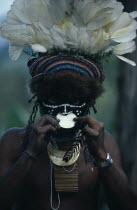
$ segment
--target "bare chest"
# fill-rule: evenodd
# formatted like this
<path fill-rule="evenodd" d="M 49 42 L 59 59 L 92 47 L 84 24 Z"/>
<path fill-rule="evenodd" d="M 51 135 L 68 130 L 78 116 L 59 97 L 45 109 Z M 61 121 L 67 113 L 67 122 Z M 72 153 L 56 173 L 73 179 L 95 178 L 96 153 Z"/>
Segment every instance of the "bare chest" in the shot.
<path fill-rule="evenodd" d="M 78 209 L 81 210 L 96 209 L 96 193 L 98 182 L 98 171 L 96 168 L 92 168 L 90 164 L 87 166 L 84 161 L 83 156 L 81 155 L 78 161 L 78 188 L 79 188 L 78 192 L 60 192 L 56 192 L 55 187 L 55 178 L 54 169 L 51 173 L 51 166 L 50 162 L 48 158 L 42 158 L 37 162 L 28 175 L 26 182 L 26 187 L 27 185 L 26 191 L 28 195 L 29 193 L 29 200 L 28 200 L 26 195 L 25 203 L 27 204 L 25 208 L 27 209 L 27 205 L 29 210 L 33 209 L 33 210 L 37 209 L 42 210 L 51 209 L 51 205 L 55 207 L 56 207 L 60 204 L 60 209 L 66 210 L 70 210 L 70 209 L 74 210 Z M 32 202 L 29 201 L 32 200 Z"/>

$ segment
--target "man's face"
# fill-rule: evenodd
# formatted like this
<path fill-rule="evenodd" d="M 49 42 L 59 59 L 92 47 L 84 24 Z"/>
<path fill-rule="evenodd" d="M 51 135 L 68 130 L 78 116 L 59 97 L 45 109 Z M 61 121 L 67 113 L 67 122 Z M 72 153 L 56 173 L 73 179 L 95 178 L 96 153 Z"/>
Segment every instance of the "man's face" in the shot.
<path fill-rule="evenodd" d="M 83 100 L 77 97 L 78 98 L 73 98 L 70 100 L 65 97 L 64 100 L 60 100 L 59 101 L 60 97 L 52 97 L 52 96 L 46 99 L 46 97 L 41 103 L 41 115 L 48 114 L 56 117 L 59 114 L 61 114 L 65 116 L 71 113 L 75 114 L 77 117 L 86 115 L 86 113 L 87 115 L 89 110 L 89 106 L 86 101 L 86 100 L 83 99 Z"/>
<path fill-rule="evenodd" d="M 75 75 L 69 74 L 57 74 L 59 75 L 55 75 L 48 79 L 46 78 L 43 83 L 39 83 L 38 97 L 40 102 L 40 105 L 41 115 L 47 114 L 52 115 L 56 117 L 59 113 L 63 115 L 67 115 L 71 113 L 75 114 L 77 117 L 86 115 L 88 113 L 90 105 L 89 104 L 89 99 L 91 99 L 91 97 L 89 96 L 92 89 L 93 88 L 89 85 L 91 84 L 91 80 L 86 79 L 79 75 L 73 76 Z"/>
<path fill-rule="evenodd" d="M 76 138 L 79 133 L 80 129 L 76 126 L 75 127 L 74 118 L 76 117 L 80 117 L 88 114 L 89 110 L 90 105 L 91 106 L 89 98 L 91 99 L 90 94 L 92 87 L 88 84 L 92 81 L 88 82 L 87 79 L 84 82 L 81 78 L 83 77 L 78 78 L 71 75 L 64 75 L 60 77 L 58 75 L 48 80 L 47 78 L 41 83 L 39 83 L 38 96 L 39 101 L 40 105 L 40 110 L 41 116 L 45 115 L 46 114 L 53 116 L 60 120 L 60 124 L 61 128 L 56 134 L 51 136 L 51 141 L 62 142 L 71 142 L 75 141 Z M 68 127 L 62 126 L 66 123 Z M 70 125 L 71 123 L 72 127 Z"/>
<path fill-rule="evenodd" d="M 62 142 L 71 142 L 75 141 L 76 137 L 77 136 L 79 132 L 79 129 L 76 125 L 75 127 L 74 118 L 76 117 L 83 116 L 87 114 L 88 114 L 89 108 L 88 104 L 84 101 L 80 99 L 74 100 L 74 97 L 70 102 L 69 98 L 65 100 L 59 100 L 60 97 L 56 98 L 51 97 L 46 99 L 41 102 L 40 111 L 41 111 L 41 115 L 48 114 L 53 116 L 60 120 L 60 125 L 62 129 L 55 134 L 57 135 L 52 135 L 51 141 Z M 59 117 L 60 115 L 60 119 Z M 71 121 L 70 119 L 71 117 Z"/>

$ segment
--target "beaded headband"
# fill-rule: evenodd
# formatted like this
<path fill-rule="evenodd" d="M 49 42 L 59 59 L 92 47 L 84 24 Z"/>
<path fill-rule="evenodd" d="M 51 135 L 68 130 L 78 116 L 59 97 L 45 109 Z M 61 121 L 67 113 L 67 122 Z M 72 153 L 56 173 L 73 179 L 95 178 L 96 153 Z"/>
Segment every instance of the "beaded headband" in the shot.
<path fill-rule="evenodd" d="M 95 79 L 101 82 L 103 82 L 104 78 L 104 73 L 102 69 L 95 63 L 84 58 L 77 57 L 63 56 L 57 55 L 53 55 L 55 56 L 47 56 L 41 57 L 32 62 L 29 67 L 30 69 L 30 73 L 33 78 L 39 75 L 48 74 L 56 74 L 56 73 L 69 71 L 73 73 L 79 73 L 80 75 L 87 76 L 91 78 Z"/>

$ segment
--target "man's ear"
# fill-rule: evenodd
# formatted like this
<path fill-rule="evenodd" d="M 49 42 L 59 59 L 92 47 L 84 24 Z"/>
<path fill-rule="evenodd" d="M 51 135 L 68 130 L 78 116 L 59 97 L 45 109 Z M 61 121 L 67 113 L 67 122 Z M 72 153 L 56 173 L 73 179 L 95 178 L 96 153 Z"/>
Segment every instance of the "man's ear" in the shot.
<path fill-rule="evenodd" d="M 89 102 L 89 107 L 92 107 L 95 114 L 97 113 L 97 109 L 95 107 L 96 101 L 94 99 Z"/>
<path fill-rule="evenodd" d="M 96 102 L 93 98 L 89 103 L 89 107 L 93 107 L 95 104 Z"/>

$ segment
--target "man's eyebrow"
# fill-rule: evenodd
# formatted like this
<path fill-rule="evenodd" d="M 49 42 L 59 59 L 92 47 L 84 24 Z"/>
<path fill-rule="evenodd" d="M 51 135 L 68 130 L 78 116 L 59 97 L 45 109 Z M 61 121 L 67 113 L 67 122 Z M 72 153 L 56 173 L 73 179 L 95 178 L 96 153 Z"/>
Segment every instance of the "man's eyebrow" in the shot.
<path fill-rule="evenodd" d="M 85 106 L 87 104 L 85 103 L 81 104 L 83 105 L 77 105 L 67 104 L 53 105 L 45 104 L 43 101 L 43 105 L 46 107 L 51 108 L 57 108 L 65 106 L 68 106 L 74 108 L 72 107 L 77 108 L 81 108 Z"/>

